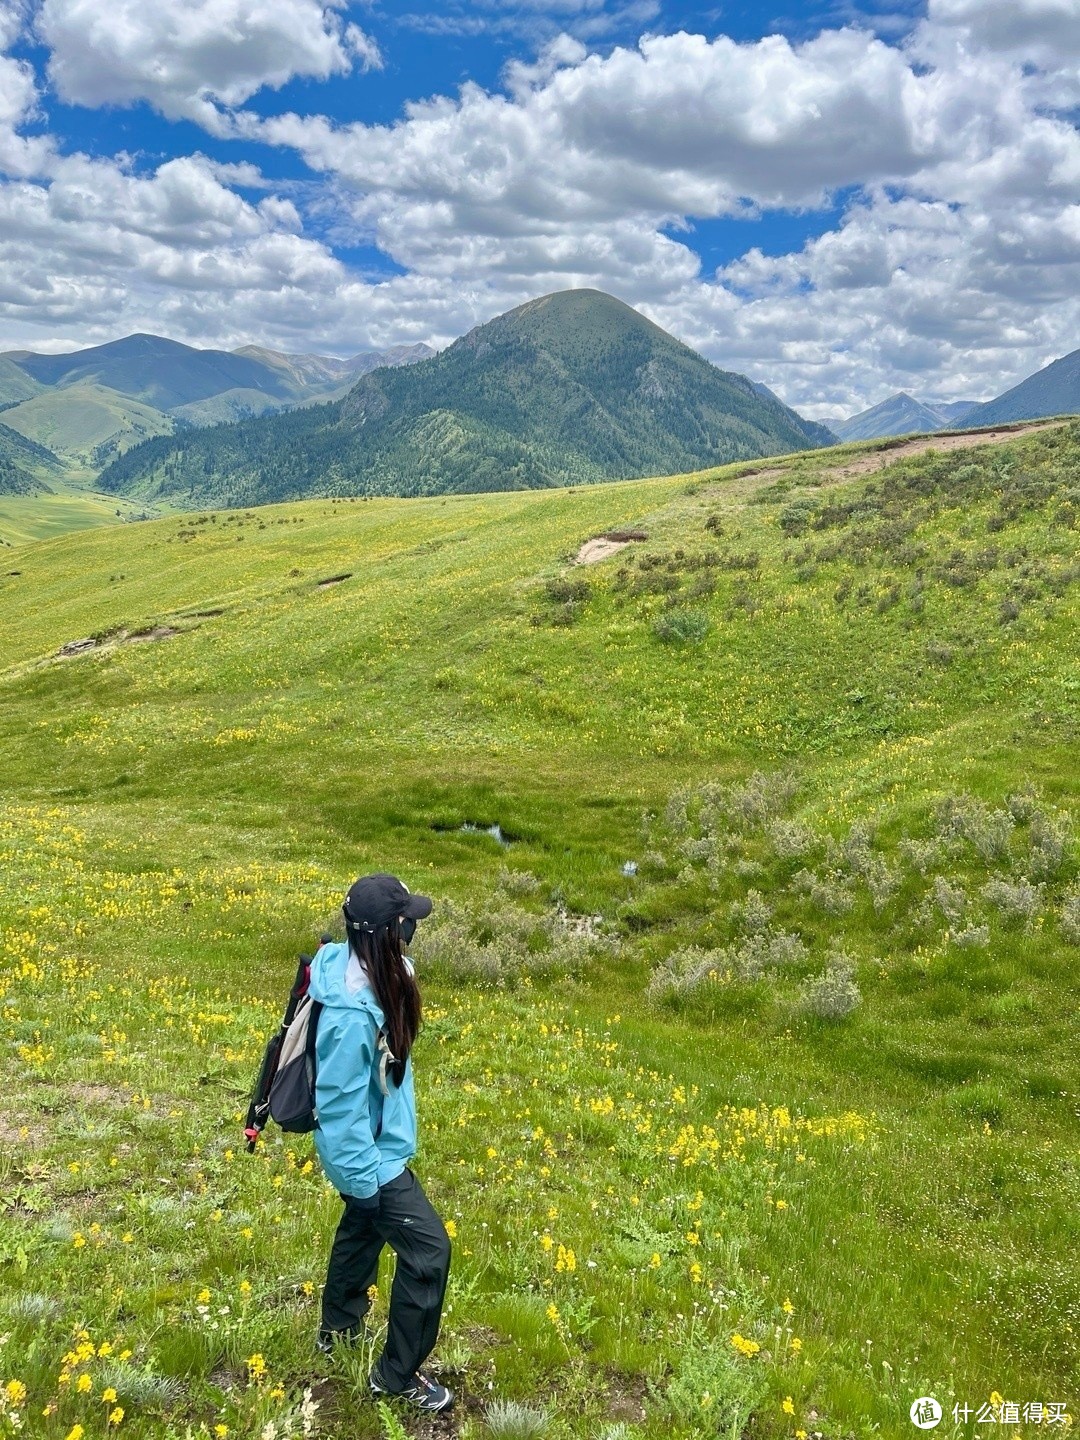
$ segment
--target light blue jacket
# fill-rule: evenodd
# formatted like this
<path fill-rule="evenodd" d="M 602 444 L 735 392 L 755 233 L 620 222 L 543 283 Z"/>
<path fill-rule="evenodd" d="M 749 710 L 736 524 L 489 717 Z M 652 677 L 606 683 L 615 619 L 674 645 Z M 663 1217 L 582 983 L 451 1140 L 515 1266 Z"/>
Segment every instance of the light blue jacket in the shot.
<path fill-rule="evenodd" d="M 381 1186 L 400 1175 L 416 1150 L 417 1130 L 411 1059 L 407 1061 L 401 1087 L 395 1086 L 389 1066 L 384 1077 L 389 1093 L 384 1096 L 380 1083 L 380 1058 L 376 1038 L 386 1019 L 367 977 L 353 993 L 345 983 L 350 949 L 344 942 L 323 945 L 315 955 L 311 970 L 310 994 L 323 1005 L 316 1033 L 316 1108 L 318 1124 L 313 1137 L 326 1175 L 340 1193 L 361 1198 L 372 1197 Z"/>

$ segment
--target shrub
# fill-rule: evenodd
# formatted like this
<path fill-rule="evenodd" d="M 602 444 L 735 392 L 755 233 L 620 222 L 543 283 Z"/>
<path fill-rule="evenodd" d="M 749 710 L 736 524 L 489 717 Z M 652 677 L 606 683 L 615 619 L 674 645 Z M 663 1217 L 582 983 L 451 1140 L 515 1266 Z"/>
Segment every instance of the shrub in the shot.
<path fill-rule="evenodd" d="M 786 810 L 798 789 L 798 781 L 788 772 L 766 772 L 755 771 L 743 785 L 734 784 L 726 793 L 727 813 L 750 829 L 763 827 L 770 819 Z"/>
<path fill-rule="evenodd" d="M 792 878 L 791 887 L 795 892 L 806 894 L 814 907 L 827 914 L 837 916 L 847 913 L 854 904 L 851 881 L 836 871 L 829 871 L 823 874 L 804 868 Z"/>
<path fill-rule="evenodd" d="M 748 981 L 758 980 L 766 971 L 798 963 L 805 959 L 806 949 L 801 937 L 791 932 L 778 931 L 751 935 L 733 951 L 725 952 L 729 957 L 732 968 L 740 979 Z"/>
<path fill-rule="evenodd" d="M 418 931 L 417 952 L 423 964 L 456 980 L 498 985 L 513 985 L 524 975 L 581 975 L 592 958 L 611 947 L 611 941 L 555 912 L 533 913 L 498 893 L 470 907 L 451 900 L 442 902 L 434 919 Z"/>
<path fill-rule="evenodd" d="M 1030 819 L 1029 844 L 1029 867 L 1032 874 L 1043 877 L 1051 877 L 1059 871 L 1064 861 L 1070 833 L 1069 821 L 1066 816 L 1036 809 Z"/>
<path fill-rule="evenodd" d="M 764 1384 L 760 1368 L 742 1364 L 730 1347 L 714 1344 L 701 1349 L 687 1346 L 681 1351 L 676 1372 L 668 1383 L 666 1399 L 676 1417 L 702 1436 L 741 1436 L 762 1396 Z"/>
<path fill-rule="evenodd" d="M 551 601 L 564 604 L 569 603 L 581 603 L 588 599 L 591 592 L 591 587 L 589 581 L 583 578 L 576 578 L 572 579 L 561 577 L 547 581 L 545 588 L 546 595 Z"/>
<path fill-rule="evenodd" d="M 646 988 L 646 994 L 654 1000 L 691 995 L 714 974 L 719 975 L 726 970 L 728 962 L 727 951 L 713 951 L 691 946 L 674 951 L 655 967 Z"/>
<path fill-rule="evenodd" d="M 984 925 L 969 925 L 963 929 L 954 933 L 951 938 L 953 944 L 961 948 L 981 948 L 988 945 L 990 936 L 989 927 Z"/>
<path fill-rule="evenodd" d="M 758 890 L 750 889 L 742 902 L 736 902 L 732 907 L 732 918 L 738 928 L 751 935 L 763 932 L 767 927 L 772 917 L 772 910 Z"/>
<path fill-rule="evenodd" d="M 853 874 L 864 875 L 871 862 L 871 847 L 873 843 L 873 829 L 869 822 L 859 821 L 853 825 L 841 844 L 841 852 L 846 866 Z"/>
<path fill-rule="evenodd" d="M 1016 824 L 1026 824 L 1031 820 L 1037 809 L 1038 796 L 1036 791 L 1028 785 L 1022 790 L 1006 797 L 1006 807 Z"/>
<path fill-rule="evenodd" d="M 901 884 L 901 872 L 894 866 L 890 865 L 882 856 L 870 856 L 863 873 L 863 878 L 868 888 L 875 912 L 880 912 L 888 903 Z"/>
<path fill-rule="evenodd" d="M 696 645 L 703 641 L 711 628 L 709 618 L 705 611 L 689 607 L 676 606 L 664 612 L 653 623 L 653 633 L 661 642 L 679 645 Z"/>
<path fill-rule="evenodd" d="M 982 887 L 981 894 L 986 901 L 1000 910 L 1009 918 L 1023 919 L 1029 926 L 1041 908 L 1043 887 L 1033 884 L 1024 877 L 1019 877 L 1015 882 L 999 877 L 994 877 Z"/>
<path fill-rule="evenodd" d="M 805 534 L 818 508 L 816 500 L 808 497 L 802 497 L 792 501 L 779 512 L 778 519 L 779 528 L 786 535 L 796 537 Z"/>
<path fill-rule="evenodd" d="M 784 819 L 774 819 L 767 824 L 766 833 L 776 855 L 779 859 L 800 858 L 812 848 L 815 838 L 812 831 L 798 822 Z"/>
<path fill-rule="evenodd" d="M 925 874 L 930 867 L 939 860 L 941 852 L 941 845 L 936 839 L 922 840 L 904 837 L 899 843 L 900 854 L 921 874 Z"/>
<path fill-rule="evenodd" d="M 518 896 L 535 894 L 540 889 L 540 882 L 535 875 L 528 871 L 513 871 L 504 866 L 496 878 L 496 886 L 509 895 Z"/>
<path fill-rule="evenodd" d="M 959 924 L 963 917 L 968 903 L 967 896 L 962 886 L 955 885 L 943 876 L 939 875 L 934 878 L 933 887 L 934 901 L 947 921 L 954 925 Z"/>
<path fill-rule="evenodd" d="M 823 973 L 807 981 L 800 993 L 800 1009 L 820 1019 L 834 1020 L 844 1018 L 855 1010 L 861 1002 L 862 996 L 854 977 L 855 971 L 854 964 L 849 958 L 838 953 Z"/>
<path fill-rule="evenodd" d="M 1013 816 L 1005 809 L 992 810 L 983 802 L 967 794 L 947 797 L 938 808 L 938 835 L 947 840 L 962 840 L 971 844 L 985 861 L 1007 857 L 1014 824 Z"/>
<path fill-rule="evenodd" d="M 485 1407 L 485 1422 L 490 1435 L 498 1440 L 538 1440 L 547 1434 L 551 1421 L 549 1411 L 511 1400 L 494 1400 Z"/>
<path fill-rule="evenodd" d="M 1072 943 L 1080 945 L 1080 881 L 1072 885 L 1063 897 L 1061 909 L 1061 929 L 1068 940 Z"/>

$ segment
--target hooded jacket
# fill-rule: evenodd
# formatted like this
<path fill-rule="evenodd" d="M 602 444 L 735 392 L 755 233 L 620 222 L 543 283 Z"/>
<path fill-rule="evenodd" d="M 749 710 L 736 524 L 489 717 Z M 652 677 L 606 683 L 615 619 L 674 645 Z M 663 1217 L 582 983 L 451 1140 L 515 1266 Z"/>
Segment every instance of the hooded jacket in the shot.
<path fill-rule="evenodd" d="M 340 1194 L 364 1199 L 375 1195 L 380 1187 L 401 1174 L 416 1151 L 417 1129 L 411 1058 L 407 1060 L 401 1086 L 395 1085 L 388 1067 L 385 1078 L 389 1093 L 384 1096 L 380 1083 L 379 1029 L 385 1025 L 385 1016 L 367 976 L 356 963 L 349 972 L 350 953 L 348 943 L 329 943 L 319 948 L 311 967 L 310 995 L 323 1005 L 316 1034 L 316 1110 L 318 1122 L 313 1138 L 325 1173 Z"/>

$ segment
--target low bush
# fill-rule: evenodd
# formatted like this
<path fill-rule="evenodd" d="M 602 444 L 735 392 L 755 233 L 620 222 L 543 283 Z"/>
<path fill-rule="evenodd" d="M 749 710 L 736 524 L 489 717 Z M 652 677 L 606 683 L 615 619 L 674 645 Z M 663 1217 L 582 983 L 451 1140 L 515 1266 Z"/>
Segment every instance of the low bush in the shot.
<path fill-rule="evenodd" d="M 858 1007 L 862 999 L 860 990 L 855 980 L 855 963 L 842 954 L 837 954 L 824 972 L 805 983 L 800 993 L 799 1005 L 804 1012 L 820 1019 L 835 1020 L 846 1017 Z"/>

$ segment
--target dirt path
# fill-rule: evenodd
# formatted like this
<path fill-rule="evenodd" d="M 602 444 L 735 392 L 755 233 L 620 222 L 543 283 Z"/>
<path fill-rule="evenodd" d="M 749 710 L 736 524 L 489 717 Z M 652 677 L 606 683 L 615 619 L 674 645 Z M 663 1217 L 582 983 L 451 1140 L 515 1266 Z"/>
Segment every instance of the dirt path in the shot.
<path fill-rule="evenodd" d="M 1016 428 L 993 428 L 949 434 L 923 436 L 824 467 L 813 476 L 815 485 L 839 484 L 847 479 L 880 471 L 895 462 L 929 450 L 949 451 L 1002 443 L 1046 430 L 1058 428 L 1069 421 L 1055 420 Z M 766 468 L 746 471 L 730 479 L 705 481 L 702 488 L 707 490 L 710 502 L 721 501 L 740 503 L 771 482 L 791 474 L 791 467 L 771 465 Z M 615 554 L 633 541 L 622 538 L 622 532 L 615 531 L 592 538 L 581 546 L 573 562 L 578 565 L 595 564 Z M 793 474 L 792 479 L 797 485 L 799 477 Z"/>
<path fill-rule="evenodd" d="M 1001 443 L 1057 427 L 1068 422 L 1054 421 L 1018 429 L 1001 428 L 917 438 L 894 447 L 855 458 L 830 469 L 828 473 L 843 477 L 872 473 L 885 467 L 894 461 L 932 449 L 946 451 L 968 448 L 981 445 Z"/>

